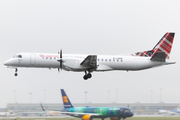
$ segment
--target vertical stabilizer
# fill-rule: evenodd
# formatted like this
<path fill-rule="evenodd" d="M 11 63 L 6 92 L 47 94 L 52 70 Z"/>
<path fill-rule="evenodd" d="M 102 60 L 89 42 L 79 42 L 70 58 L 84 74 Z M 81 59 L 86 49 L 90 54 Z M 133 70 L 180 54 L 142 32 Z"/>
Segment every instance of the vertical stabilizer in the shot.
<path fill-rule="evenodd" d="M 153 55 L 154 55 L 158 52 L 164 52 L 165 54 L 165 58 L 168 59 L 169 59 L 169 57 L 171 50 L 174 38 L 175 33 L 166 33 L 162 38 L 156 45 L 153 49 L 154 53 Z"/>
<path fill-rule="evenodd" d="M 165 54 L 165 59 L 169 59 L 172 46 L 175 34 L 176 33 L 169 32 L 165 34 L 155 46 L 152 50 L 145 51 L 141 52 L 138 52 L 134 54 L 131 55 L 135 56 L 150 57 L 152 57 L 156 55 L 157 57 L 157 54 L 162 53 L 164 52 Z"/>
<path fill-rule="evenodd" d="M 63 104 L 64 106 L 64 108 L 72 108 L 73 106 L 70 101 L 64 90 L 64 89 L 59 90 L 61 91 Z"/>

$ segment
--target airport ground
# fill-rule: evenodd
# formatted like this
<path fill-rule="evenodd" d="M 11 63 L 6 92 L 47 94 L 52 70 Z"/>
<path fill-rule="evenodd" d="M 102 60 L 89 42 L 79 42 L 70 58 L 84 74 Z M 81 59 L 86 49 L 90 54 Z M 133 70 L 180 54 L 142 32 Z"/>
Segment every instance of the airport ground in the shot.
<path fill-rule="evenodd" d="M 47 117 L 46 118 L 42 117 L 34 118 L 30 117 L 22 118 L 18 117 L 20 118 L 16 117 L 18 118 L 0 118 L 0 120 L 81 120 L 80 118 L 68 117 L 55 117 L 53 118 Z M 126 120 L 180 120 L 180 117 L 176 116 L 136 116 L 138 117 L 134 116 L 136 117 L 127 118 Z M 111 120 L 108 118 L 104 119 L 107 120 Z M 100 119 L 92 119 L 95 120 L 102 120 Z"/>
<path fill-rule="evenodd" d="M 172 111 L 176 111 L 178 106 L 180 109 L 180 104 L 178 103 L 165 103 L 161 102 L 163 103 L 73 103 L 74 106 L 83 107 L 87 106 L 94 107 L 118 107 L 127 107 L 127 105 L 129 105 L 131 110 L 134 114 L 135 115 L 155 115 L 159 114 L 158 108 L 163 108 L 161 109 Z M 22 113 L 20 112 L 26 113 L 27 111 L 27 113 L 31 112 L 42 113 L 42 109 L 39 103 L 32 103 L 34 104 L 26 103 L 9 103 L 5 106 L 7 107 L 1 110 L 0 108 L 1 113 L 2 112 L 5 112 L 9 110 L 13 111 L 16 115 L 16 113 Z M 43 105 L 46 110 L 59 110 L 63 109 L 63 104 L 61 103 L 44 103 Z M 24 116 L 26 115 L 22 115 L 20 116 Z M 27 115 L 25 116 L 29 116 L 31 115 Z"/>

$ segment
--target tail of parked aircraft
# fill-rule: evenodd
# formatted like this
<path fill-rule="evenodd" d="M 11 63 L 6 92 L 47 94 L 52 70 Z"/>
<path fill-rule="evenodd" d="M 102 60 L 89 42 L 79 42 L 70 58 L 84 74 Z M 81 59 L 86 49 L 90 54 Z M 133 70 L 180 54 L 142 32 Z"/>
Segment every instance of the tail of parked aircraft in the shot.
<path fill-rule="evenodd" d="M 138 52 L 132 55 L 136 56 L 151 57 L 155 56 L 158 52 L 158 54 L 160 53 L 161 55 L 159 56 L 164 56 L 163 54 L 165 54 L 165 58 L 165 59 L 169 59 L 169 57 L 171 50 L 174 38 L 175 33 L 169 32 L 170 33 L 166 33 L 155 46 L 152 50 L 140 52 Z"/>
<path fill-rule="evenodd" d="M 46 111 L 42 105 L 43 104 L 40 104 L 42 109 L 42 110 L 46 112 Z"/>
<path fill-rule="evenodd" d="M 70 108 L 74 107 L 71 103 L 69 99 L 64 90 L 64 89 L 59 90 L 61 91 L 62 97 L 64 108 Z"/>

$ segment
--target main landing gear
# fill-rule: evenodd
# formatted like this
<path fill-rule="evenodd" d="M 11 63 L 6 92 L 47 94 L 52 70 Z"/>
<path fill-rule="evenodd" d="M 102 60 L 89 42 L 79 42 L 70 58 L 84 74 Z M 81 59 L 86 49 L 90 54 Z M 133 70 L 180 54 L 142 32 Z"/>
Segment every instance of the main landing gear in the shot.
<path fill-rule="evenodd" d="M 85 75 L 83 76 L 84 80 L 86 80 L 92 77 L 92 75 L 89 71 L 88 74 L 85 70 Z"/>
<path fill-rule="evenodd" d="M 17 73 L 18 69 L 16 68 L 15 68 L 15 74 L 13 75 L 17 76 L 19 74 Z"/>

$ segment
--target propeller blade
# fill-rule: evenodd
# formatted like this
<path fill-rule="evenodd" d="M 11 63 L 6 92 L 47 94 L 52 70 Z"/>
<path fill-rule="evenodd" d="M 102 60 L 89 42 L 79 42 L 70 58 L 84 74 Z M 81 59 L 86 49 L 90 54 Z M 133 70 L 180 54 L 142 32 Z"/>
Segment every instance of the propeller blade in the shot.
<path fill-rule="evenodd" d="M 60 68 L 62 72 L 62 60 L 60 60 Z"/>
<path fill-rule="evenodd" d="M 60 51 L 60 58 L 62 58 L 62 48 Z"/>
<path fill-rule="evenodd" d="M 63 63 L 62 58 L 62 48 L 60 51 L 60 68 L 62 72 L 62 61 Z"/>
<path fill-rule="evenodd" d="M 59 57 L 60 55 L 60 60 L 56 60 L 60 62 L 60 69 L 59 67 L 58 70 L 59 73 L 61 68 L 62 71 L 62 61 L 63 63 L 62 58 L 62 48 L 59 53 L 59 50 L 58 53 L 59 55 L 60 53 Z"/>

